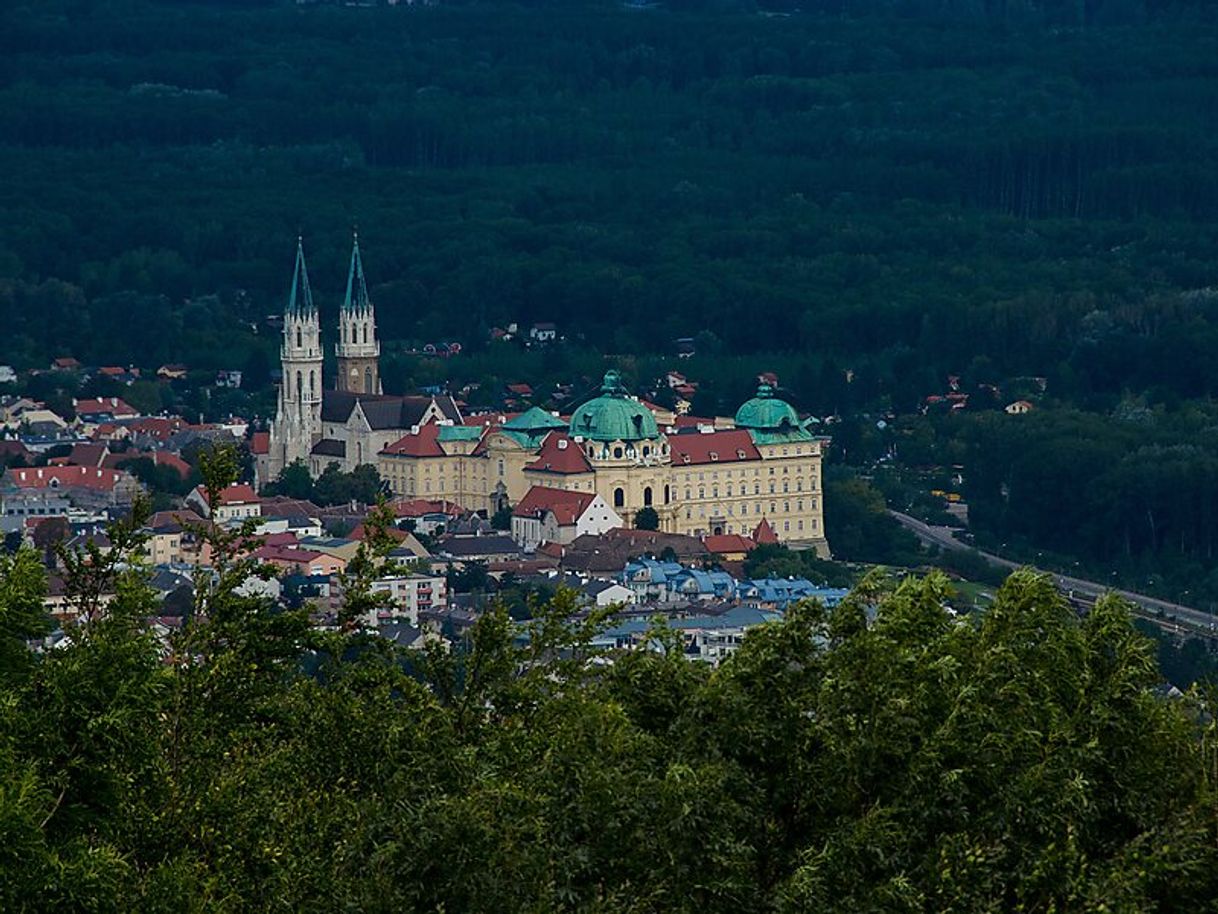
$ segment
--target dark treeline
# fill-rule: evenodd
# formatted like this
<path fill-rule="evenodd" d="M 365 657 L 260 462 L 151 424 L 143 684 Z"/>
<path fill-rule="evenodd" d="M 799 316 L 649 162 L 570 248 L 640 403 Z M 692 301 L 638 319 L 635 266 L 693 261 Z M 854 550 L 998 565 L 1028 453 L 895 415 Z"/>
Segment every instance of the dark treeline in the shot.
<path fill-rule="evenodd" d="M 1158 592 L 1202 608 L 1218 609 L 1218 446 L 1218 417 L 1212 404 L 1193 403 L 1171 411 L 1128 399 L 1106 414 L 1048 408 L 1019 417 L 995 411 L 977 415 L 946 415 L 903 420 L 883 433 L 844 427 L 834 440 L 849 447 L 857 463 L 892 449 L 900 464 L 881 464 L 875 480 L 894 506 L 925 512 L 926 489 L 951 487 L 949 466 L 962 468 L 963 484 L 957 488 L 967 501 L 969 525 L 979 544 L 1012 557 L 1144 591 Z M 941 515 L 935 522 L 953 523 Z"/>
<path fill-rule="evenodd" d="M 666 352 L 673 338 L 712 328 L 730 353 L 797 351 L 812 358 L 803 398 L 849 367 L 860 379 L 845 399 L 901 398 L 982 355 L 999 374 L 1051 374 L 1079 393 L 1119 393 L 1139 364 L 1208 365 L 1193 353 L 1212 351 L 1209 300 L 1193 291 L 1215 285 L 1217 38 L 1189 6 L 1126 4 L 1132 18 L 1099 15 L 1115 4 L 1075 3 L 1095 27 L 1065 29 L 983 20 L 964 7 L 859 4 L 783 17 L 699 9 L 626 10 L 615 5 L 462 5 L 422 10 L 126 3 L 50 3 L 0 12 L 0 207 L 0 308 L 16 364 L 36 364 L 64 351 L 95 361 L 188 359 L 197 364 L 238 361 L 271 343 L 250 329 L 282 304 L 293 236 L 305 232 L 322 309 L 332 314 L 341 291 L 350 227 L 359 223 L 384 336 L 419 341 L 454 338 L 476 346 L 491 325 L 549 319 L 599 352 Z M 1082 349 L 1098 333 L 1131 341 L 1117 380 Z M 1179 397 L 1214 394 L 1214 379 L 1200 366 L 1168 382 Z M 986 5 L 985 16 L 1044 9 L 1041 4 Z"/>

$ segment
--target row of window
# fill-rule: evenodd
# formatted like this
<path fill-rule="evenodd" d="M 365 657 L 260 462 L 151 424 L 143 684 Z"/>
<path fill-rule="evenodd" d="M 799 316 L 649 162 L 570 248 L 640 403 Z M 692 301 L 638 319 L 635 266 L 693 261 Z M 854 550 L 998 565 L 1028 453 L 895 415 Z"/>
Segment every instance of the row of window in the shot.
<path fill-rule="evenodd" d="M 736 512 L 736 506 L 730 503 L 724 505 L 698 506 L 696 510 L 699 518 L 723 516 L 734 516 Z M 762 502 L 752 502 L 752 513 L 757 516 L 767 515 L 772 516 L 779 513 L 777 508 L 778 502 L 770 501 L 768 512 L 764 511 Z M 805 501 L 800 499 L 795 502 L 795 512 L 802 513 L 805 509 Z M 783 501 L 781 513 L 788 514 L 792 512 L 791 501 Z M 690 506 L 685 509 L 685 520 L 693 520 L 695 507 Z M 817 499 L 809 499 L 807 510 L 815 512 L 818 508 Z M 741 516 L 746 516 L 750 513 L 748 502 L 739 506 Z"/>

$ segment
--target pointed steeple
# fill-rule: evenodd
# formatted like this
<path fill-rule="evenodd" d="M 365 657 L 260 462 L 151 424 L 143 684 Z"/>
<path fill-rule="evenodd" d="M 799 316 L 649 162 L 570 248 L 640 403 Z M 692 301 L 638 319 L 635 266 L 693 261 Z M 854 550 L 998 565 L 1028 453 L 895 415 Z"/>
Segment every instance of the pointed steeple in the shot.
<path fill-rule="evenodd" d="M 345 298 L 342 307 L 343 313 L 364 313 L 371 309 L 358 245 L 358 232 L 354 232 L 353 237 L 353 248 L 352 252 Z"/>
<path fill-rule="evenodd" d="M 316 309 L 314 305 L 309 284 L 303 251 L 303 244 L 302 237 L 298 236 L 298 245 L 292 285 L 286 311 L 287 315 L 308 315 L 314 313 Z"/>

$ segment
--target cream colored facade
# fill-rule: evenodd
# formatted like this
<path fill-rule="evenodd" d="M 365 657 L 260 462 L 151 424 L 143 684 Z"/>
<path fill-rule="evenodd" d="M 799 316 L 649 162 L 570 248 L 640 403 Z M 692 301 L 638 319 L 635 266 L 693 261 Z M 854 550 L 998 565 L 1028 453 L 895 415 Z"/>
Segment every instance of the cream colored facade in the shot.
<path fill-rule="evenodd" d="M 381 452 L 377 467 L 397 497 L 449 499 L 470 510 L 494 513 L 500 506 L 517 504 L 533 485 L 596 493 L 631 527 L 643 507 L 655 508 L 662 531 L 696 536 L 733 533 L 750 535 L 765 518 L 781 541 L 807 546 L 828 557 L 823 518 L 822 471 L 824 441 L 801 428 L 786 435 L 738 428 L 676 434 L 671 428 L 645 440 L 592 441 L 571 433 L 572 429 L 553 428 L 540 435 L 526 436 L 495 426 L 484 431 L 479 440 L 446 440 L 443 427 L 437 434 L 438 452 L 426 453 L 413 442 Z"/>

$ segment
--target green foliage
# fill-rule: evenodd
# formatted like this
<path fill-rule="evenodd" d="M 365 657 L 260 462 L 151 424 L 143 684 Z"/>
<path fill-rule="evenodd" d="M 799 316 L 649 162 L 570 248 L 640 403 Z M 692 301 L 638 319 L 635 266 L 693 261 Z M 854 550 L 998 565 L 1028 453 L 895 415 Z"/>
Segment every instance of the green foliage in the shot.
<path fill-rule="evenodd" d="M 659 516 L 655 509 L 649 506 L 645 506 L 636 512 L 634 520 L 636 529 L 643 530 L 659 530 Z"/>
<path fill-rule="evenodd" d="M 883 495 L 867 481 L 837 467 L 829 467 L 825 473 L 824 488 L 824 508 L 826 535 L 838 560 L 910 566 L 920 565 L 924 557 L 914 536 L 899 526 L 887 513 L 887 506 Z"/>
<path fill-rule="evenodd" d="M 386 487 L 375 467 L 369 464 L 360 465 L 350 472 L 343 472 L 337 463 L 330 463 L 317 479 L 313 480 L 308 468 L 299 460 L 283 468 L 276 479 L 263 487 L 263 495 L 282 495 L 293 498 L 313 501 L 322 506 L 345 504 L 353 501 L 365 504 L 375 504 L 386 492 Z"/>
<path fill-rule="evenodd" d="M 595 662 L 590 640 L 606 622 L 606 610 L 579 617 L 573 591 L 558 590 L 519 628 L 501 604 L 482 614 L 462 643 L 400 654 L 354 630 L 322 635 L 237 586 L 253 568 L 240 556 L 242 533 L 200 527 L 218 555 L 216 577 L 200 581 L 195 611 L 164 662 L 143 620 L 156 606 L 138 568 L 99 555 L 105 574 L 74 565 L 74 601 L 87 609 L 110 588 L 118 594 L 102 613 L 85 612 L 63 649 L 6 666 L 0 725 L 0 900 L 5 910 L 468 910 L 797 911 L 1202 910 L 1217 890 L 1211 748 L 1216 724 L 1193 703 L 1160 700 L 1152 646 L 1134 630 L 1121 602 L 1106 597 L 1081 621 L 1043 576 L 1012 575 L 979 621 L 955 622 L 943 609 L 949 586 L 941 575 L 891 588 L 870 576 L 833 612 L 811 603 L 752 631 L 717 671 L 685 659 L 681 637 L 660 622 L 648 636 L 661 650 L 614 653 L 610 663 Z M 32 632 L 43 585 L 40 567 L 28 551 L 0 567 L 0 626 L 12 645 Z M 377 564 L 388 514 L 374 521 L 367 551 L 351 572 L 352 615 Z M 232 478 L 236 459 L 221 452 L 203 460 L 205 483 L 215 492 Z M 112 531 L 121 549 L 139 549 L 132 527 Z"/>
<path fill-rule="evenodd" d="M 842 563 L 820 560 L 812 550 L 792 550 L 781 544 L 762 544 L 749 553 L 745 562 L 744 571 L 749 578 L 786 577 L 805 578 L 822 586 L 849 587 L 854 581 L 854 576 Z"/>

